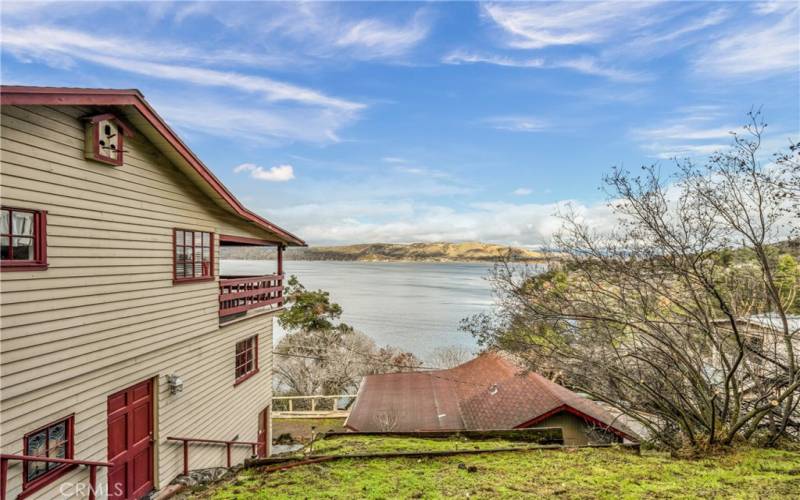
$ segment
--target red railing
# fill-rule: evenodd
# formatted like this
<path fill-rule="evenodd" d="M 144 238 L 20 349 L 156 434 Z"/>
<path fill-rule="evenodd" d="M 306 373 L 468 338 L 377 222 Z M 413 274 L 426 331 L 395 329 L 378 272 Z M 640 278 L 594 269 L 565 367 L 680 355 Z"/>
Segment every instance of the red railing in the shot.
<path fill-rule="evenodd" d="M 244 312 L 248 310 L 269 305 L 283 305 L 283 274 L 276 275 L 231 277 L 221 276 L 219 282 L 220 289 L 219 302 L 219 316 L 222 317 Z"/>
<path fill-rule="evenodd" d="M 226 445 L 227 463 L 227 467 L 231 468 L 231 447 L 237 445 L 243 445 L 250 446 L 252 450 L 252 454 L 256 456 L 256 447 L 260 444 L 256 442 L 215 440 L 195 438 L 177 437 L 167 437 L 166 440 L 183 442 L 183 475 L 188 475 L 189 471 L 189 443 L 192 442 L 204 444 L 222 444 Z"/>
<path fill-rule="evenodd" d="M 76 465 L 83 465 L 89 467 L 89 499 L 94 500 L 96 495 L 97 467 L 112 467 L 113 463 L 70 459 L 42 457 L 22 455 L 0 454 L 0 500 L 6 500 L 6 490 L 8 474 L 8 462 L 12 460 L 24 462 L 43 462 Z"/>

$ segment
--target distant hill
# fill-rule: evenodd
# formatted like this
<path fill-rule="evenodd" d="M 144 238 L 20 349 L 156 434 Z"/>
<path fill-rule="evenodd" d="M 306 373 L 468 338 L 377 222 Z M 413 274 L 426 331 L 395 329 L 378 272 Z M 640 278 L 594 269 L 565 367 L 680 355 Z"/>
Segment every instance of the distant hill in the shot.
<path fill-rule="evenodd" d="M 539 261 L 546 257 L 545 253 L 514 247 L 476 242 L 452 243 L 439 242 L 433 243 L 393 244 L 380 243 L 300 248 L 289 248 L 284 255 L 287 260 L 393 262 L 484 262 L 495 261 L 506 256 L 517 261 Z M 250 259 L 254 260 L 274 258 L 274 250 L 269 248 L 241 247 L 227 247 L 222 249 L 221 259 Z"/>

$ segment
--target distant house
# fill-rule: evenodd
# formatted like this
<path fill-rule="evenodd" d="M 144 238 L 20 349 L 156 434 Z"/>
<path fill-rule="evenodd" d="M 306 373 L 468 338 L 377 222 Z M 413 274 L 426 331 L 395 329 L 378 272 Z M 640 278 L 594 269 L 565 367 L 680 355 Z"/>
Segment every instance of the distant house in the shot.
<path fill-rule="evenodd" d="M 383 374 L 366 376 L 362 381 L 355 404 L 344 426 L 354 431 L 391 431 L 396 432 L 518 429 L 540 427 L 562 427 L 565 444 L 572 445 L 606 442 L 636 441 L 638 437 L 602 407 L 535 373 L 525 372 L 507 356 L 493 352 L 487 352 L 470 361 L 451 369 L 443 370 Z"/>
<path fill-rule="evenodd" d="M 98 498 L 140 498 L 168 484 L 184 470 L 184 447 L 169 436 L 244 441 L 226 453 L 226 445 L 188 444 L 191 469 L 237 463 L 253 453 L 268 455 L 272 388 L 272 328 L 274 315 L 283 308 L 282 248 L 304 244 L 302 240 L 245 208 L 166 124 L 137 90 L 2 87 L 2 178 L 0 286 L 2 332 L 0 418 L 0 447 L 4 456 L 2 482 L 10 498 L 58 498 L 85 495 L 92 470 L 80 464 L 21 460 L 20 456 L 111 463 L 96 470 Z M 261 276 L 220 277 L 219 250 L 228 244 L 278 247 L 274 271 Z"/>

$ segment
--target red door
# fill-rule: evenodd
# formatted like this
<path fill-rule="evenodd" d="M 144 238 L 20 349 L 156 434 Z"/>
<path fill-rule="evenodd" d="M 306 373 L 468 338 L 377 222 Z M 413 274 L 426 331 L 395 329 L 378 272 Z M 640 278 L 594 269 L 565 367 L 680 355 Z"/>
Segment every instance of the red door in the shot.
<path fill-rule="evenodd" d="M 151 379 L 109 396 L 107 407 L 108 437 L 108 461 L 115 465 L 109 469 L 108 476 L 109 498 L 130 499 L 138 499 L 150 492 L 153 487 L 153 399 L 152 395 L 153 383 Z"/>
<path fill-rule="evenodd" d="M 270 437 L 269 432 L 270 426 L 271 408 L 267 407 L 259 413 L 258 447 L 258 457 L 266 457 L 268 452 Z"/>

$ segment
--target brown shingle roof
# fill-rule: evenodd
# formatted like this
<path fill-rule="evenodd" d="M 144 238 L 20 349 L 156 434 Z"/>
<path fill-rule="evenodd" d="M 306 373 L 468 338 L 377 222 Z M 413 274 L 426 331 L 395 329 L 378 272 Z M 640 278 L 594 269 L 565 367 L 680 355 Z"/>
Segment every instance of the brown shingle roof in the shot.
<path fill-rule="evenodd" d="M 507 357 L 494 352 L 487 352 L 474 359 L 452 369 L 423 372 L 396 373 L 366 376 L 363 380 L 355 404 L 345 424 L 351 430 L 411 432 L 415 431 L 509 429 L 528 426 L 561 411 L 567 411 L 604 426 L 625 437 L 634 438 L 634 434 L 625 428 L 600 406 L 533 372 L 525 372 Z"/>

